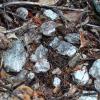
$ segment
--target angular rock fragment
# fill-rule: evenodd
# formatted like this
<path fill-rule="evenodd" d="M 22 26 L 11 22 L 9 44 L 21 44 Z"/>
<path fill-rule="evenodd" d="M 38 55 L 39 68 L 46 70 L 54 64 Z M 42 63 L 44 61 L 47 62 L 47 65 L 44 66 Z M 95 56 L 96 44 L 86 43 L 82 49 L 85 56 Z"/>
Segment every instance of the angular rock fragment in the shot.
<path fill-rule="evenodd" d="M 17 72 L 21 71 L 26 61 L 27 54 L 24 48 L 24 47 L 23 43 L 19 40 L 15 40 L 17 41 L 13 41 L 12 46 L 11 48 L 5 51 L 3 56 L 4 64 L 5 69 L 9 72 Z"/>
<path fill-rule="evenodd" d="M 57 68 L 53 70 L 52 73 L 52 74 L 56 74 L 59 75 L 63 72 L 59 69 L 61 68 Z"/>
<path fill-rule="evenodd" d="M 29 72 L 27 76 L 28 80 L 32 80 L 35 76 L 36 75 L 32 72 Z"/>
<path fill-rule="evenodd" d="M 67 34 L 64 38 L 66 40 L 71 43 L 79 43 L 80 37 L 81 36 L 77 33 L 71 33 Z"/>
<path fill-rule="evenodd" d="M 58 77 L 54 77 L 53 84 L 53 86 L 58 87 L 60 86 L 61 81 Z"/>
<path fill-rule="evenodd" d="M 83 91 L 83 93 L 79 98 L 78 100 L 98 100 L 97 97 L 97 93 L 94 91 Z M 85 95 L 86 94 L 88 95 Z"/>
<path fill-rule="evenodd" d="M 99 78 L 95 80 L 94 83 L 95 88 L 99 93 L 100 91 L 100 78 Z"/>
<path fill-rule="evenodd" d="M 41 26 L 41 32 L 44 34 L 42 35 L 48 36 L 52 36 L 55 31 L 56 31 L 56 23 L 52 21 L 47 21 L 49 22 L 44 22 Z"/>
<path fill-rule="evenodd" d="M 73 73 L 74 79 L 74 81 L 78 83 L 78 84 L 85 85 L 89 80 L 89 75 L 87 71 L 86 66 L 85 66 L 80 70 L 78 70 Z"/>
<path fill-rule="evenodd" d="M 89 74 L 93 76 L 95 78 L 96 78 L 100 77 L 100 59 L 97 59 L 93 64 L 89 71 Z"/>
<path fill-rule="evenodd" d="M 47 55 L 48 49 L 44 47 L 42 46 L 44 45 L 40 45 L 36 50 L 34 54 L 32 54 L 30 59 L 32 60 L 30 61 L 36 62 L 34 66 L 35 72 L 37 73 L 42 72 L 46 72 L 50 69 L 50 65 L 46 58 L 46 53 Z"/>
<path fill-rule="evenodd" d="M 48 49 L 44 47 L 42 46 L 44 45 L 40 45 L 36 50 L 35 55 L 36 55 L 38 59 L 44 58 L 46 55 L 48 51 Z"/>
<path fill-rule="evenodd" d="M 50 10 L 45 10 L 44 13 L 45 15 L 53 20 L 55 20 L 58 16 L 56 13 L 49 9 Z"/>
<path fill-rule="evenodd" d="M 48 45 L 51 46 L 53 48 L 54 48 L 58 47 L 60 43 L 60 39 L 57 37 L 55 37 L 51 43 Z"/>
<path fill-rule="evenodd" d="M 36 49 L 35 54 L 32 54 L 30 60 L 31 58 L 31 61 L 35 62 L 39 60 L 39 59 L 46 58 L 46 53 L 47 55 L 48 49 L 44 47 L 42 46 L 44 45 L 41 45 Z"/>
<path fill-rule="evenodd" d="M 69 55 L 67 56 L 71 57 L 76 53 L 77 49 L 76 47 L 69 43 L 64 41 L 61 41 L 59 46 L 56 48 L 58 50 L 58 54 L 59 53 L 63 55 Z"/>
<path fill-rule="evenodd" d="M 26 8 L 22 7 L 18 8 L 16 11 L 16 15 L 17 13 L 19 17 L 20 16 L 23 20 L 24 18 L 25 20 L 28 15 L 28 10 Z"/>
<path fill-rule="evenodd" d="M 35 65 L 34 66 L 35 72 L 37 73 L 42 72 L 46 72 L 50 69 L 50 65 L 48 61 L 46 60 L 48 59 L 42 59 L 38 61 L 37 61 Z"/>

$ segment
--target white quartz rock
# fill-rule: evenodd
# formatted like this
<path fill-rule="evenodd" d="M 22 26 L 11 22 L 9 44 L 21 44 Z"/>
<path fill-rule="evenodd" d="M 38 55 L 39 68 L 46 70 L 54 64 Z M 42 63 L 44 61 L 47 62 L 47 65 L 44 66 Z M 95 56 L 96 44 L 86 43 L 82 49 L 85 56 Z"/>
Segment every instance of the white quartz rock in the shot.
<path fill-rule="evenodd" d="M 61 81 L 58 77 L 54 77 L 53 84 L 53 86 L 58 87 L 60 86 L 61 82 Z"/>
<path fill-rule="evenodd" d="M 80 96 L 78 100 L 98 100 L 97 97 L 97 96 L 96 92 L 92 91 L 83 91 L 83 94 L 86 93 L 90 94 L 88 95 L 84 95 Z M 91 93 L 92 95 L 90 95 Z M 93 93 L 94 93 L 95 94 L 93 94 Z"/>
<path fill-rule="evenodd" d="M 46 72 L 50 69 L 50 65 L 48 61 L 46 60 L 48 59 L 41 59 L 37 62 L 36 63 L 34 66 L 35 72 L 37 73 L 42 72 Z"/>
<path fill-rule="evenodd" d="M 15 40 L 17 41 L 13 41 L 12 46 L 12 47 L 4 52 L 3 58 L 4 62 L 4 66 L 9 73 L 10 71 L 13 72 L 18 72 L 22 70 L 22 68 L 24 65 L 26 61 L 27 54 L 24 48 L 23 43 L 19 40 Z"/>
<path fill-rule="evenodd" d="M 22 7 L 21 7 L 16 10 L 16 14 L 19 14 L 17 15 L 24 19 L 26 19 L 26 18 L 28 15 L 28 10 L 26 8 Z"/>
<path fill-rule="evenodd" d="M 56 31 L 56 23 L 52 21 L 47 21 L 49 22 L 44 22 L 41 26 L 41 32 L 44 34 L 42 35 L 48 36 L 52 36 L 55 31 Z"/>
<path fill-rule="evenodd" d="M 71 33 L 67 34 L 64 38 L 66 38 L 64 39 L 71 43 L 79 43 L 80 37 L 81 36 L 77 33 Z"/>
<path fill-rule="evenodd" d="M 64 41 L 61 41 L 59 46 L 56 48 L 58 50 L 58 54 L 59 53 L 63 55 L 69 55 L 67 56 L 71 57 L 76 53 L 77 49 L 76 47 L 69 43 Z"/>
<path fill-rule="evenodd" d="M 100 59 L 97 59 L 93 64 L 89 71 L 89 74 L 93 76 L 95 78 L 96 78 L 100 77 Z"/>
<path fill-rule="evenodd" d="M 52 47 L 53 48 L 57 48 L 55 47 L 59 46 L 60 42 L 60 39 L 57 37 L 55 37 L 51 43 L 48 45 Z"/>
<path fill-rule="evenodd" d="M 78 70 L 73 73 L 74 78 L 73 78 L 75 82 L 79 83 L 77 84 L 85 85 L 89 80 L 89 75 L 87 71 L 86 66 L 85 66 L 80 70 Z"/>
<path fill-rule="evenodd" d="M 44 11 L 44 15 L 45 15 L 53 20 L 55 20 L 58 16 L 56 13 L 49 9 L 50 10 L 46 10 Z"/>
<path fill-rule="evenodd" d="M 30 60 L 34 62 L 38 61 L 37 56 L 34 54 L 32 54 L 30 58 Z"/>
<path fill-rule="evenodd" d="M 100 91 L 100 78 L 99 78 L 95 80 L 94 83 L 95 88 L 99 93 Z"/>
<path fill-rule="evenodd" d="M 46 58 L 46 53 L 47 55 L 48 49 L 44 47 L 42 46 L 44 45 L 40 45 L 36 50 L 34 55 L 33 53 L 30 58 L 31 60 L 31 61 L 35 62 L 41 59 Z"/>
<path fill-rule="evenodd" d="M 27 76 L 28 80 L 32 80 L 35 76 L 36 75 L 32 72 L 29 72 Z"/>

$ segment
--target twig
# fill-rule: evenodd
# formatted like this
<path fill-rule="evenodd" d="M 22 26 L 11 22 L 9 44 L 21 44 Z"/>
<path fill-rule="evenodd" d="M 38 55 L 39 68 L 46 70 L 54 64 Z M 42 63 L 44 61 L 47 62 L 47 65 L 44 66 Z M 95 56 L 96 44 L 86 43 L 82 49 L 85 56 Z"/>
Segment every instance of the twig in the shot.
<path fill-rule="evenodd" d="M 7 30 L 2 32 L 3 34 L 16 32 L 22 30 L 20 31 L 24 30 L 27 30 L 28 29 L 28 25 L 33 21 L 31 20 L 29 20 L 29 21 L 21 26 L 14 29 Z M 34 26 L 34 28 L 36 27 L 38 26 Z"/>
<path fill-rule="evenodd" d="M 4 3 L 3 5 L 5 6 L 18 5 L 36 5 L 42 7 L 48 7 L 53 8 L 57 8 L 61 10 L 66 10 L 79 11 L 84 12 L 86 10 L 84 9 L 79 9 L 71 8 L 64 6 L 55 6 L 42 4 L 34 2 L 24 1 L 19 1 L 21 2 L 17 1 L 16 2 L 12 2 Z M 2 7 L 2 4 L 1 3 L 0 7 Z"/>
<path fill-rule="evenodd" d="M 100 30 L 100 26 L 91 24 L 89 24 L 89 23 L 85 25 L 95 28 Z"/>

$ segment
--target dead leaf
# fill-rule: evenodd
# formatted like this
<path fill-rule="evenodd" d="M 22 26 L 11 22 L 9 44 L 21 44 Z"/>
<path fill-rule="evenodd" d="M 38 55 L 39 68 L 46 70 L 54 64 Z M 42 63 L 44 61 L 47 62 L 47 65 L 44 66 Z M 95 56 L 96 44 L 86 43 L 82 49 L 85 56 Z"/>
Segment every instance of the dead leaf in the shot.
<path fill-rule="evenodd" d="M 67 94 L 69 96 L 73 95 L 77 90 L 76 86 L 71 84 L 70 83 L 70 88 Z"/>
<path fill-rule="evenodd" d="M 31 97 L 27 94 L 22 95 L 24 96 L 23 100 L 31 100 Z"/>
<path fill-rule="evenodd" d="M 41 26 L 42 22 L 39 17 L 35 16 L 37 17 L 33 17 L 33 21 L 37 26 Z"/>
<path fill-rule="evenodd" d="M 60 88 L 59 87 L 55 87 L 53 90 L 53 93 L 58 93 L 58 92 Z"/>
<path fill-rule="evenodd" d="M 23 85 L 19 86 L 16 90 L 21 91 L 25 94 L 27 94 L 31 96 L 32 96 L 33 92 L 33 91 L 30 87 Z"/>
<path fill-rule="evenodd" d="M 32 96 L 33 98 L 33 100 L 37 100 L 38 97 L 38 100 L 45 100 L 44 97 L 44 93 L 43 93 L 39 91 L 34 91 Z"/>
<path fill-rule="evenodd" d="M 85 35 L 81 30 L 80 35 L 80 41 L 81 43 L 80 48 L 86 47 L 88 44 L 88 40 L 85 39 Z"/>
<path fill-rule="evenodd" d="M 74 22 L 78 21 L 81 15 L 81 12 L 78 12 L 68 11 L 64 13 L 64 17 L 68 20 L 72 22 L 73 21 Z"/>
<path fill-rule="evenodd" d="M 10 43 L 10 42 L 7 38 L 3 33 L 0 33 L 0 49 L 5 49 L 9 47 Z"/>
<path fill-rule="evenodd" d="M 20 93 L 15 95 L 19 95 L 17 96 L 21 98 L 24 100 L 31 100 L 32 94 L 33 96 L 33 91 L 30 87 L 23 85 L 20 86 L 13 91 L 16 93 Z"/>
<path fill-rule="evenodd" d="M 2 69 L 0 72 L 0 78 L 2 79 L 7 78 L 8 74 Z"/>

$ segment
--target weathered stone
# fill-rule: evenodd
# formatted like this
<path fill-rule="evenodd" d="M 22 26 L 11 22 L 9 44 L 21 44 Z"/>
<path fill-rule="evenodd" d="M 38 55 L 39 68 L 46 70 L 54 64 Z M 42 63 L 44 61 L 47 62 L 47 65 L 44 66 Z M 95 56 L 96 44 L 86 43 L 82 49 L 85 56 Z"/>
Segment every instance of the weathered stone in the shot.
<path fill-rule="evenodd" d="M 50 10 L 45 10 L 44 13 L 45 15 L 53 20 L 55 20 L 58 16 L 56 13 L 49 9 Z"/>
<path fill-rule="evenodd" d="M 89 74 L 93 76 L 95 78 L 96 78 L 100 77 L 100 59 L 97 59 L 93 64 L 89 71 Z"/>
<path fill-rule="evenodd" d="M 43 35 L 48 36 L 52 36 L 53 34 L 56 30 L 55 27 L 56 29 L 56 23 L 52 21 L 47 21 L 49 22 L 44 22 L 41 26 L 41 33 L 42 31 Z"/>
<path fill-rule="evenodd" d="M 100 78 L 99 78 L 95 80 L 94 83 L 95 88 L 99 93 L 100 91 Z"/>
<path fill-rule="evenodd" d="M 23 43 L 19 40 L 14 41 L 12 43 L 12 47 L 4 52 L 3 58 L 4 60 L 4 66 L 8 72 L 17 72 L 21 71 L 26 61 L 27 54 L 24 48 L 24 47 Z"/>
<path fill-rule="evenodd" d="M 67 34 L 64 38 L 66 38 L 64 39 L 71 43 L 79 43 L 80 37 L 81 36 L 77 33 L 71 33 Z"/>
<path fill-rule="evenodd" d="M 85 85 L 87 82 L 88 84 L 89 79 L 89 75 L 87 71 L 87 70 L 85 65 L 81 70 L 78 70 L 73 73 L 74 77 L 74 79 L 73 77 L 74 81 L 78 83 L 78 84 Z"/>
<path fill-rule="evenodd" d="M 55 87 L 59 87 L 61 82 L 61 81 L 58 77 L 54 77 L 53 84 Z"/>
<path fill-rule="evenodd" d="M 16 15 L 17 13 L 19 17 L 20 16 L 23 20 L 24 18 L 25 20 L 28 15 L 28 10 L 26 8 L 22 7 L 18 8 L 16 11 Z"/>
<path fill-rule="evenodd" d="M 53 48 L 57 48 L 55 47 L 59 46 L 60 43 L 60 39 L 57 37 L 56 37 L 52 40 L 54 41 L 50 41 L 52 42 L 48 45 L 51 46 Z"/>
<path fill-rule="evenodd" d="M 71 57 L 76 53 L 77 49 L 76 47 L 69 43 L 64 41 L 61 41 L 59 46 L 56 48 L 58 50 L 58 54 L 59 53 L 63 55 L 69 55 L 67 56 Z"/>
<path fill-rule="evenodd" d="M 46 53 L 47 55 L 48 49 L 44 47 L 42 46 L 44 45 L 41 45 L 36 49 L 35 54 L 32 54 L 30 60 L 31 58 L 31 61 L 35 62 L 39 60 L 39 59 L 46 58 Z"/>
<path fill-rule="evenodd" d="M 34 66 L 35 72 L 37 73 L 42 72 L 46 72 L 50 69 L 50 65 L 48 61 L 46 60 L 48 59 L 42 59 L 38 61 L 37 61 L 35 65 Z"/>

